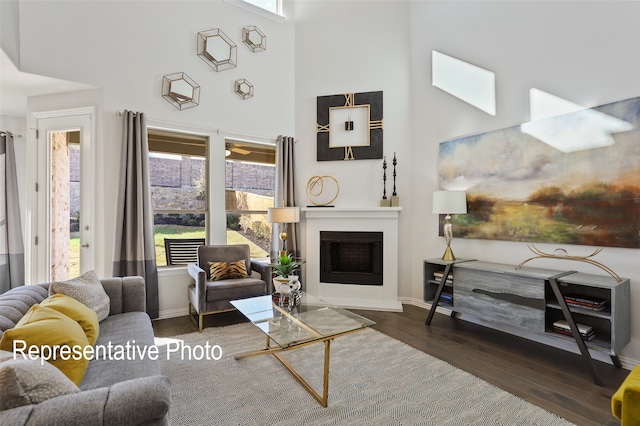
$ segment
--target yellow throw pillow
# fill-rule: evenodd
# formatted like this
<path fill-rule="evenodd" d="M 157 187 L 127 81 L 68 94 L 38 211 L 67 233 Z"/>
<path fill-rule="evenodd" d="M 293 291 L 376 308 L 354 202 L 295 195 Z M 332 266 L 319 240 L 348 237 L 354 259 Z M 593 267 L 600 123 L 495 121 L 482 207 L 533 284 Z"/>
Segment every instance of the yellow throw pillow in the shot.
<path fill-rule="evenodd" d="M 240 260 L 233 262 L 209 262 L 210 276 L 210 281 L 216 281 L 225 279 L 248 278 L 249 276 L 247 272 L 245 260 Z"/>
<path fill-rule="evenodd" d="M 92 310 L 82 303 L 76 300 L 71 297 L 61 293 L 57 293 L 49 297 L 40 303 L 40 306 L 44 306 L 55 310 L 67 316 L 77 322 L 83 329 L 90 345 L 94 345 L 99 335 L 99 322 L 96 312 Z"/>
<path fill-rule="evenodd" d="M 16 357 L 23 359 L 22 352 L 28 357 L 30 347 L 37 348 L 36 354 L 57 368 L 74 383 L 79 386 L 82 381 L 90 360 L 76 353 L 83 354 L 86 346 L 90 346 L 86 336 L 82 328 L 77 322 L 56 310 L 34 304 L 14 328 L 5 331 L 0 342 L 0 349 L 8 351 L 14 351 L 14 342 L 16 342 Z"/>

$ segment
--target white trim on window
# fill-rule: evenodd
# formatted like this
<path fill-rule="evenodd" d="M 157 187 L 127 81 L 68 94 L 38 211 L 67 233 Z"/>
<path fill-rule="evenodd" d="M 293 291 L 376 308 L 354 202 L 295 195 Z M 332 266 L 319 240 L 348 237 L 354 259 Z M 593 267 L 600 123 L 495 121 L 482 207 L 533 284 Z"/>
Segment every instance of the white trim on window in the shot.
<path fill-rule="evenodd" d="M 286 21 L 286 19 L 283 15 L 277 14 L 250 3 L 243 0 L 224 0 L 224 1 L 251 12 L 255 13 L 272 20 L 276 22 L 282 23 Z"/>

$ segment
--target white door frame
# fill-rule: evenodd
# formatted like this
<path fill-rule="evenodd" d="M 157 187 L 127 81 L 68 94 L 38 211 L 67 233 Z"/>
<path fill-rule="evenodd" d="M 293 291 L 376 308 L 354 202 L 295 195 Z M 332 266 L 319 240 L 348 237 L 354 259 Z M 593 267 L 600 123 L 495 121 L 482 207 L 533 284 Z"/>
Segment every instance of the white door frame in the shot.
<path fill-rule="evenodd" d="M 28 266 L 26 277 L 27 284 L 50 281 L 50 224 L 49 220 L 50 198 L 50 150 L 48 146 L 48 131 L 80 130 L 80 176 L 81 188 L 80 243 L 86 247 L 80 249 L 80 273 L 93 269 L 95 265 L 95 165 L 95 145 L 96 136 L 94 107 L 81 108 L 32 113 L 30 117 L 30 128 L 35 130 L 28 135 L 27 158 L 27 181 L 28 195 L 26 199 L 26 223 L 31 225 L 26 227 L 25 238 L 25 260 Z"/>

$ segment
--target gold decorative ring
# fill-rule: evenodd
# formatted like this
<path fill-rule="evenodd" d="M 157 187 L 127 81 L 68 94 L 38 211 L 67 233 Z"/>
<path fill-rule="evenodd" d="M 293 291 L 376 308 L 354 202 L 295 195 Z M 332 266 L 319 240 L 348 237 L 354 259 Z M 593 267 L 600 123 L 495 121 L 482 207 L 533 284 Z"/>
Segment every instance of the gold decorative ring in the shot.
<path fill-rule="evenodd" d="M 320 206 L 325 206 L 330 204 L 335 201 L 339 194 L 340 187 L 338 181 L 334 177 L 326 175 L 324 176 L 318 176 L 318 175 L 310 178 L 308 181 L 306 190 L 308 198 L 313 205 Z M 321 203 L 316 201 L 316 198 L 320 196 L 324 191 L 324 179 L 330 179 L 334 181 L 336 186 L 336 192 L 332 199 L 326 202 Z"/>

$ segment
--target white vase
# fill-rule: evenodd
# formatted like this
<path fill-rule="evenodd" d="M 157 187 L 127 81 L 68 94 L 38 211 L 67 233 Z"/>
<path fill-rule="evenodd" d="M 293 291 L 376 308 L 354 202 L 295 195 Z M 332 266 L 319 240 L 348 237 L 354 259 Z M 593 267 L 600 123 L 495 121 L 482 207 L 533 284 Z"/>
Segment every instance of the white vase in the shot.
<path fill-rule="evenodd" d="M 283 294 L 287 294 L 293 291 L 296 291 L 300 289 L 301 285 L 300 281 L 298 276 L 294 275 L 290 275 L 287 277 L 278 276 L 273 278 L 274 286 L 275 291 Z"/>

